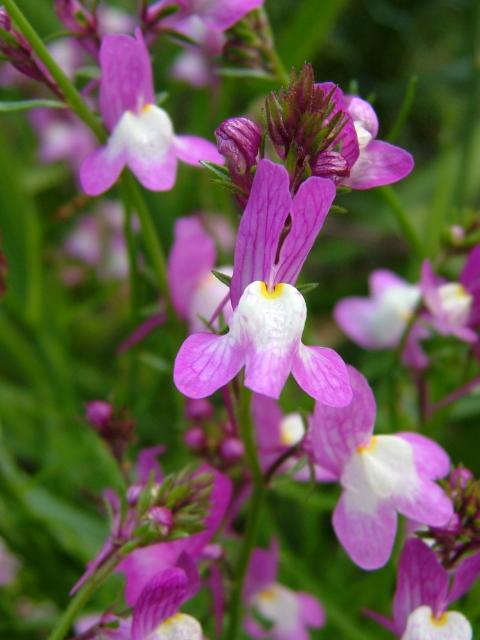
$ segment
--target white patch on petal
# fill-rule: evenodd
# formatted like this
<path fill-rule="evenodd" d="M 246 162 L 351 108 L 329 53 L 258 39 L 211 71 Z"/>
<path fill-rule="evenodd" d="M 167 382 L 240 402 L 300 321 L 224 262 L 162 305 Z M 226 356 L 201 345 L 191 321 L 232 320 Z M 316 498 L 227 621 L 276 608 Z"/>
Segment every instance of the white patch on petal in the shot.
<path fill-rule="evenodd" d="M 360 151 L 366 147 L 371 141 L 373 136 L 363 125 L 361 121 L 354 121 L 354 125 L 358 140 L 359 147 Z"/>
<path fill-rule="evenodd" d="M 420 606 L 411 613 L 408 619 L 406 629 L 401 640 L 471 640 L 473 636 L 472 628 L 468 620 L 461 613 L 455 612 L 446 612 L 435 618 L 430 607 L 426 606 Z"/>
<path fill-rule="evenodd" d="M 148 640 L 202 640 L 203 636 L 201 626 L 197 620 L 191 616 L 186 614 L 179 613 L 164 621 L 159 627 L 148 636 Z"/>
<path fill-rule="evenodd" d="M 366 446 L 358 448 L 346 465 L 341 476 L 341 483 L 345 490 L 346 508 L 357 511 L 368 513 L 374 513 L 379 503 L 395 496 L 403 496 L 411 498 L 416 492 L 418 484 L 418 478 L 414 462 L 412 447 L 407 441 L 397 436 L 373 436 Z"/>
<path fill-rule="evenodd" d="M 198 285 L 193 294 L 188 314 L 190 322 L 190 328 L 191 332 L 208 330 L 200 318 L 200 316 L 208 321 L 216 310 L 229 291 L 228 287 L 224 284 L 212 273 L 208 272 Z M 220 267 L 216 270 L 231 277 L 233 273 L 233 267 L 229 266 Z M 228 300 L 224 308 L 227 323 L 231 314 L 231 304 Z M 219 328 L 218 318 L 214 323 L 215 328 Z"/>
<path fill-rule="evenodd" d="M 170 117 L 164 110 L 148 103 L 138 114 L 131 111 L 126 111 L 115 127 L 108 141 L 108 151 L 114 157 L 126 151 L 128 156 L 137 158 L 146 162 L 150 160 L 161 161 L 168 153 L 174 143 L 174 131 Z"/>
<path fill-rule="evenodd" d="M 280 423 L 280 438 L 281 444 L 290 447 L 299 443 L 305 435 L 305 427 L 301 415 L 298 413 L 293 413 L 285 416 Z"/>
<path fill-rule="evenodd" d="M 257 353 L 273 352 L 280 357 L 291 351 L 293 347 L 297 345 L 301 338 L 306 320 L 306 305 L 303 297 L 296 288 L 288 284 L 277 284 L 274 290 L 269 292 L 264 282 L 256 281 L 246 287 L 233 316 L 231 326 L 231 334 L 240 340 L 253 345 Z"/>
<path fill-rule="evenodd" d="M 262 617 L 269 622 L 275 627 L 281 628 L 283 633 L 288 633 L 288 631 L 298 629 L 299 605 L 296 593 L 286 587 L 277 583 L 272 583 L 270 586 L 256 594 L 254 598 L 254 605 Z"/>
<path fill-rule="evenodd" d="M 399 341 L 414 310 L 420 298 L 421 294 L 420 288 L 412 285 L 404 286 L 396 286 L 388 288 L 384 292 L 377 300 L 378 305 L 377 310 L 372 320 L 372 334 L 381 344 L 391 344 Z"/>
<path fill-rule="evenodd" d="M 459 283 L 448 283 L 439 286 L 437 290 L 441 302 L 442 308 L 448 322 L 452 325 L 459 327 L 466 325 L 468 321 L 473 301 L 472 295 Z"/>

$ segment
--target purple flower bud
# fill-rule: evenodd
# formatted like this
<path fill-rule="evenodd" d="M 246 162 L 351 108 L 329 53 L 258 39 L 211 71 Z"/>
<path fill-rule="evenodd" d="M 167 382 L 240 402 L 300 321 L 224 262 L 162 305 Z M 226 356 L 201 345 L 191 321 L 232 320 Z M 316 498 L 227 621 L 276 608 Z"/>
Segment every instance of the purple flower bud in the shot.
<path fill-rule="evenodd" d="M 171 530 L 174 522 L 173 515 L 170 509 L 163 507 L 159 506 L 155 506 L 150 509 L 149 514 L 149 518 L 153 521 L 159 526 L 160 530 L 163 535 L 167 535 Z"/>
<path fill-rule="evenodd" d="M 184 441 L 186 445 L 190 450 L 194 452 L 198 452 L 202 450 L 205 444 L 205 436 L 203 431 L 201 427 L 195 426 L 190 429 L 185 433 L 184 437 Z"/>
<path fill-rule="evenodd" d="M 55 0 L 55 11 L 60 21 L 71 31 L 76 34 L 83 34 L 87 31 L 91 30 L 95 30 L 95 18 L 86 8 L 82 3 L 77 0 Z"/>
<path fill-rule="evenodd" d="M 225 158 L 230 171 L 234 175 L 240 176 L 244 175 L 256 164 L 261 140 L 261 131 L 258 125 L 254 122 L 244 117 L 239 117 L 226 120 L 216 129 L 215 134 L 217 141 L 217 147 L 219 151 Z"/>
<path fill-rule="evenodd" d="M 199 420 L 212 417 L 213 413 L 213 408 L 210 402 L 206 399 L 187 399 L 186 406 L 186 415 L 188 419 L 193 420 Z"/>
<path fill-rule="evenodd" d="M 133 484 L 128 487 L 126 496 L 128 504 L 132 506 L 136 505 L 139 497 L 144 487 L 140 484 Z"/>
<path fill-rule="evenodd" d="M 101 430 L 107 427 L 113 415 L 113 408 L 111 404 L 105 401 L 99 400 L 95 400 L 87 403 L 85 409 L 85 415 L 86 419 L 91 425 L 100 430 Z"/>
<path fill-rule="evenodd" d="M 449 481 L 450 485 L 453 490 L 459 490 L 457 489 L 465 490 L 468 483 L 474 479 L 473 473 L 468 469 L 460 466 L 452 471 Z"/>
<path fill-rule="evenodd" d="M 229 463 L 233 463 L 237 461 L 243 457 L 244 453 L 244 446 L 242 442 L 238 438 L 232 437 L 227 437 L 222 443 L 220 447 L 220 453 L 222 457 L 225 461 Z"/>

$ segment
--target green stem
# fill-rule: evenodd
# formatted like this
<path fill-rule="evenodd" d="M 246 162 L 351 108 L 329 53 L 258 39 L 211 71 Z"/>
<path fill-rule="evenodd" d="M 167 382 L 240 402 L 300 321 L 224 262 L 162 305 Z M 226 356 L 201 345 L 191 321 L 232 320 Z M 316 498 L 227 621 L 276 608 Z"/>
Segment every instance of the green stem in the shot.
<path fill-rule="evenodd" d="M 4 0 L 3 4 L 10 17 L 16 24 L 19 29 L 28 41 L 39 58 L 48 70 L 65 97 L 65 100 L 72 109 L 90 128 L 95 134 L 100 141 L 104 141 L 106 137 L 106 133 L 103 127 L 85 103 L 81 95 L 52 57 L 47 48 L 28 20 L 19 8 L 14 0 Z"/>
<path fill-rule="evenodd" d="M 138 321 L 139 310 L 141 302 L 140 295 L 140 286 L 138 275 L 137 251 L 136 242 L 132 228 L 132 208 L 126 192 L 122 187 L 122 197 L 124 205 L 124 220 L 123 229 L 126 243 L 129 265 L 131 315 L 134 323 Z"/>
<path fill-rule="evenodd" d="M 410 219 L 407 213 L 404 209 L 397 195 L 391 186 L 385 186 L 379 188 L 378 191 L 381 195 L 386 203 L 390 208 L 394 215 L 405 239 L 418 258 L 423 260 L 425 253 L 421 241 L 417 232 L 412 224 Z"/>
<path fill-rule="evenodd" d="M 264 33 L 268 42 L 269 46 L 265 48 L 264 52 L 268 58 L 279 84 L 283 84 L 288 85 L 290 81 L 290 78 L 276 49 L 274 41 L 273 31 L 272 31 L 268 15 L 264 7 L 261 7 L 257 10 L 262 22 Z"/>
<path fill-rule="evenodd" d="M 138 216 L 146 249 L 150 257 L 157 281 L 159 289 L 165 302 L 167 314 L 170 320 L 175 319 L 175 314 L 172 306 L 168 282 L 166 261 L 163 249 L 158 238 L 157 232 L 141 190 L 130 172 L 125 172 L 122 178 L 122 184 L 125 195 L 132 209 Z"/>
<path fill-rule="evenodd" d="M 122 555 L 120 550 L 109 559 L 105 563 L 79 590 L 73 598 L 47 640 L 63 640 L 77 617 L 94 592 L 104 581 L 108 577 L 120 560 Z"/>
<path fill-rule="evenodd" d="M 243 603 L 243 587 L 252 551 L 256 542 L 260 516 L 265 496 L 265 488 L 262 471 L 258 458 L 250 407 L 251 392 L 244 387 L 242 396 L 239 414 L 239 421 L 240 432 L 245 448 L 245 453 L 251 471 L 253 484 L 253 492 L 251 497 L 245 534 L 235 572 L 235 580 L 230 603 L 230 617 L 226 640 L 236 640 L 239 634 L 242 617 Z"/>

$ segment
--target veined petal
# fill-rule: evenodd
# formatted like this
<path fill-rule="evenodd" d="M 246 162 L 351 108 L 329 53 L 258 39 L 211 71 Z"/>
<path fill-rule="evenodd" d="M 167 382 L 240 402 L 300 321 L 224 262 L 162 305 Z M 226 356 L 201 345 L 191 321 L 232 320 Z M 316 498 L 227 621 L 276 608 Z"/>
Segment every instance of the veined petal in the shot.
<path fill-rule="evenodd" d="M 237 306 L 244 290 L 249 284 L 255 281 L 261 281 L 274 284 L 270 282 L 280 236 L 290 210 L 291 202 L 288 172 L 284 167 L 269 160 L 262 160 L 258 165 L 247 205 L 241 219 L 238 231 L 235 250 L 234 271 L 231 286 L 232 307 Z"/>
<path fill-rule="evenodd" d="M 190 165 L 199 166 L 200 161 L 212 162 L 220 165 L 224 164 L 224 158 L 219 153 L 215 145 L 211 142 L 201 137 L 188 135 L 176 135 L 174 141 L 174 147 L 178 159 Z"/>
<path fill-rule="evenodd" d="M 446 601 L 449 581 L 448 573 L 438 561 L 434 552 L 422 541 L 418 539 L 410 539 L 405 543 L 399 562 L 397 583 L 393 605 L 395 629 L 398 636 L 402 635 L 406 627 L 408 617 L 415 609 L 422 605 L 428 605 L 434 612 L 439 612 Z"/>
<path fill-rule="evenodd" d="M 99 100 L 102 117 L 111 131 L 126 111 L 139 112 L 144 105 L 154 103 L 155 99 L 150 58 L 141 33 L 141 29 L 137 29 L 134 37 L 126 35 L 107 35 L 103 37 L 100 54 L 101 78 Z"/>
<path fill-rule="evenodd" d="M 294 285 L 302 267 L 323 225 L 325 219 L 336 196 L 336 189 L 334 183 L 330 180 L 318 177 L 311 177 L 302 183 L 291 204 L 291 228 L 283 244 L 280 252 L 278 269 L 276 269 L 275 282 L 284 282 Z"/>
<path fill-rule="evenodd" d="M 196 399 L 207 397 L 226 384 L 239 372 L 245 361 L 245 352 L 230 333 L 222 336 L 205 333 L 199 333 L 189 336 L 181 346 L 176 358 L 174 368 L 174 381 L 179 391 L 188 397 Z"/>
<path fill-rule="evenodd" d="M 458 599 L 468 592 L 480 575 L 480 552 L 477 552 L 475 555 L 465 558 L 460 564 L 456 570 L 451 591 L 448 598 L 448 602 L 451 603 Z"/>
<path fill-rule="evenodd" d="M 173 303 L 177 311 L 183 318 L 187 318 L 189 310 L 195 290 L 202 279 L 208 276 L 215 265 L 216 253 L 215 244 L 212 238 L 205 230 L 198 216 L 190 216 L 177 219 L 175 224 L 174 233 L 174 243 L 168 259 L 168 279 Z"/>
<path fill-rule="evenodd" d="M 414 611 L 409 617 L 406 630 L 402 637 L 402 640 L 471 640 L 473 637 L 473 632 L 470 624 L 463 614 L 456 612 L 447 612 L 443 613 L 438 617 L 434 616 L 429 606 L 421 606 Z"/>
<path fill-rule="evenodd" d="M 294 357 L 292 371 L 294 378 L 302 389 L 320 403 L 333 407 L 343 407 L 349 404 L 352 398 L 352 392 L 346 365 L 340 356 L 332 349 L 314 346 L 306 346 L 300 343 L 297 352 Z"/>
<path fill-rule="evenodd" d="M 354 189 L 368 189 L 397 182 L 410 174 L 414 166 L 413 158 L 410 153 L 401 148 L 379 140 L 372 140 L 361 152 L 350 173 L 350 176 L 341 183 Z"/>
<path fill-rule="evenodd" d="M 376 414 L 376 405 L 374 395 L 367 381 L 361 373 L 349 365 L 347 369 L 353 395 L 351 402 L 348 406 L 341 408 L 330 407 L 320 402 L 316 403 L 314 414 L 311 420 L 310 438 L 316 462 L 340 477 L 343 469 L 357 448 L 369 442 L 374 426 Z"/>
<path fill-rule="evenodd" d="M 371 511 L 357 510 L 355 502 L 350 499 L 347 491 L 343 493 L 333 515 L 333 524 L 337 537 L 353 561 L 362 568 L 368 570 L 377 569 L 385 565 L 391 554 L 397 526 L 397 518 L 395 510 L 387 503 L 381 503 L 371 504 Z"/>
<path fill-rule="evenodd" d="M 393 496 L 392 503 L 399 512 L 414 521 L 431 526 L 440 527 L 447 525 L 453 514 L 453 506 L 451 501 L 440 486 L 429 480 L 423 478 L 419 478 L 417 487 L 415 492 L 406 492 L 402 491 L 402 494 Z"/>
<path fill-rule="evenodd" d="M 80 183 L 85 193 L 90 196 L 97 196 L 103 193 L 112 187 L 119 177 L 126 163 L 126 155 L 123 149 L 115 149 L 107 145 L 97 149 L 85 158 L 80 168 Z"/>

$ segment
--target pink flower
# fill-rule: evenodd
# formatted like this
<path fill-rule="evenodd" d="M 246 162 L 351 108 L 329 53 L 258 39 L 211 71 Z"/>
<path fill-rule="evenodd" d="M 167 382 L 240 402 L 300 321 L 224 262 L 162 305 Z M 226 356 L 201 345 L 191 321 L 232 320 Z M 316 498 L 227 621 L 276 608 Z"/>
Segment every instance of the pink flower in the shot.
<path fill-rule="evenodd" d="M 325 614 L 323 608 L 317 598 L 305 592 L 296 592 L 277 582 L 279 554 L 278 544 L 273 543 L 269 549 L 255 549 L 252 554 L 245 582 L 244 598 L 250 613 L 245 620 L 245 629 L 252 638 L 263 638 L 268 637 L 274 640 L 307 640 L 309 636 L 309 629 L 321 628 L 325 623 Z M 263 626 L 252 616 L 253 612 L 257 612 L 269 625 L 267 633 Z"/>
<path fill-rule="evenodd" d="M 145 188 L 155 191 L 169 191 L 175 184 L 178 160 L 197 166 L 201 160 L 222 163 L 222 158 L 212 143 L 195 136 L 176 136 L 170 118 L 166 111 L 154 105 L 155 99 L 151 63 L 141 32 L 138 28 L 134 37 L 123 35 L 108 35 L 103 38 L 100 53 L 101 78 L 100 85 L 100 111 L 110 134 L 106 145 L 96 150 L 85 159 L 80 170 L 80 179 L 85 193 L 94 196 L 103 193 L 115 183 L 127 165 Z"/>
<path fill-rule="evenodd" d="M 240 223 L 235 251 L 234 268 L 230 294 L 234 310 L 227 334 L 195 333 L 182 344 L 175 362 L 173 378 L 178 389 L 188 397 L 199 398 L 208 396 L 231 380 L 245 367 L 245 385 L 254 391 L 273 398 L 278 398 L 290 373 L 304 390 L 318 400 L 336 406 L 345 406 L 351 397 L 345 363 L 332 349 L 305 346 L 301 341 L 307 314 L 305 300 L 294 284 L 335 197 L 335 187 L 330 180 L 313 177 L 303 183 L 294 197 L 290 195 L 288 173 L 285 168 L 268 160 L 259 163 L 248 203 Z M 288 218 L 292 227 L 284 229 Z"/>
<path fill-rule="evenodd" d="M 376 408 L 374 396 L 365 378 L 352 367 L 348 367 L 354 398 L 348 407 L 334 408 L 317 403 L 312 422 L 311 436 L 313 452 L 317 462 L 336 476 L 343 489 L 341 497 L 333 515 L 333 525 L 337 536 L 352 560 L 361 567 L 368 570 L 377 569 L 385 564 L 390 556 L 397 528 L 397 513 L 429 526 L 444 526 L 453 514 L 452 502 L 434 481 L 445 476 L 449 470 L 449 457 L 436 443 L 418 434 L 404 432 L 393 435 L 373 435 Z"/>
<path fill-rule="evenodd" d="M 471 625 L 461 613 L 447 610 L 448 606 L 468 592 L 480 573 L 480 553 L 465 559 L 455 571 L 453 581 L 449 588 L 450 575 L 439 562 L 433 550 L 418 538 L 406 541 L 400 559 L 397 580 L 397 585 L 393 605 L 393 621 L 374 613 L 368 614 L 403 640 L 469 640 L 473 637 Z"/>

